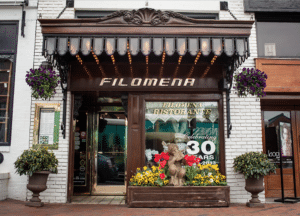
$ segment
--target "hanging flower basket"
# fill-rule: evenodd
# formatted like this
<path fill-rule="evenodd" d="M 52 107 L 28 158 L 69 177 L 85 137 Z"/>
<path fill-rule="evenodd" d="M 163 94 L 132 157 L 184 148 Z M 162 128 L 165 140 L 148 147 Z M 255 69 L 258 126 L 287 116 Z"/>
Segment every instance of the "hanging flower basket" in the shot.
<path fill-rule="evenodd" d="M 55 88 L 57 87 L 60 82 L 60 76 L 53 70 L 49 69 L 45 69 L 42 67 L 38 68 L 40 69 L 30 69 L 30 71 L 27 71 L 26 78 L 26 83 L 31 87 L 32 91 L 32 96 L 36 99 L 43 99 L 45 100 L 52 97 L 56 92 Z"/>
<path fill-rule="evenodd" d="M 262 97 L 266 95 L 266 93 L 264 90 L 266 86 L 266 84 L 267 74 L 257 69 L 251 68 L 243 68 L 242 72 L 236 75 L 234 75 L 234 79 L 236 83 L 234 87 L 233 88 L 237 90 L 238 97 L 239 96 L 246 96 L 249 94 L 254 95 L 252 96 Z"/>

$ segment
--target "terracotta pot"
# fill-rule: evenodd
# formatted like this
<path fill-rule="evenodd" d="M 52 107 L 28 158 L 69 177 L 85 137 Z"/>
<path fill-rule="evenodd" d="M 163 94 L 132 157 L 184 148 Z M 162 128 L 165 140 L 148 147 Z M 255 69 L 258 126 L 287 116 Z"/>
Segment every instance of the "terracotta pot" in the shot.
<path fill-rule="evenodd" d="M 246 185 L 245 187 L 246 191 L 250 192 L 251 194 L 252 199 L 247 203 L 247 206 L 252 207 L 262 207 L 264 206 L 258 198 L 258 193 L 262 192 L 264 189 L 263 181 L 264 177 L 265 176 L 260 176 L 259 179 L 252 177 L 254 178 L 249 178 L 244 181 L 246 181 Z"/>
<path fill-rule="evenodd" d="M 50 171 L 40 171 L 42 172 L 37 172 L 33 173 L 33 175 L 29 177 L 29 184 L 27 184 L 27 189 L 33 192 L 32 199 L 30 199 L 30 202 L 26 202 L 26 206 L 40 207 L 44 205 L 44 204 L 39 198 L 39 193 L 44 191 L 48 188 L 47 187 L 46 185 L 48 176 L 50 173 Z"/>

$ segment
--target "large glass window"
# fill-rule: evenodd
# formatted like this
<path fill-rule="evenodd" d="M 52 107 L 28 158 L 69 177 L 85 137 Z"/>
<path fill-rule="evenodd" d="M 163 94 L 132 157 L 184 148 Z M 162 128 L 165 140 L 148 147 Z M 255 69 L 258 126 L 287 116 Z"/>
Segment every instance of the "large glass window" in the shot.
<path fill-rule="evenodd" d="M 300 22 L 257 22 L 257 29 L 258 51 L 258 56 L 261 57 L 300 57 L 300 45 L 299 41 L 300 29 Z"/>
<path fill-rule="evenodd" d="M 146 164 L 151 167 L 154 163 L 154 155 L 163 152 L 167 152 L 169 143 L 176 143 L 181 151 L 185 154 L 194 155 L 202 159 L 201 164 L 205 164 L 210 163 L 215 164 L 219 164 L 219 121 L 218 102 L 146 102 L 145 126 L 146 136 Z"/>
<path fill-rule="evenodd" d="M 289 111 L 264 111 L 265 138 L 266 152 L 269 159 L 279 167 L 280 167 L 280 151 L 282 156 L 283 164 L 283 168 L 288 168 L 288 167 L 292 168 L 292 135 L 291 120 L 291 116 Z"/>

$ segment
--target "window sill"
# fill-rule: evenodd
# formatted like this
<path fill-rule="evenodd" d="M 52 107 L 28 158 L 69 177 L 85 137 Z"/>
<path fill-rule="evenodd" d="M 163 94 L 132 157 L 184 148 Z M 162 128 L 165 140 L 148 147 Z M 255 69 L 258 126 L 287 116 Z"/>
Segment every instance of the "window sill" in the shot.
<path fill-rule="evenodd" d="M 0 152 L 10 152 L 10 146 L 0 146 Z"/>

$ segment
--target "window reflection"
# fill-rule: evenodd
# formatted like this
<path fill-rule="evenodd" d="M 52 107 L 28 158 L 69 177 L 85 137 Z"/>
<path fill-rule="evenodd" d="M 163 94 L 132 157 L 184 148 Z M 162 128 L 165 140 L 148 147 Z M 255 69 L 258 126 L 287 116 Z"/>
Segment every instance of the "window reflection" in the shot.
<path fill-rule="evenodd" d="M 291 158 L 292 154 L 292 146 L 291 119 L 289 111 L 264 111 L 265 136 L 266 152 L 270 161 L 274 162 L 280 168 L 280 152 L 281 152 L 283 163 L 283 168 L 292 168 L 292 162 Z M 281 151 L 279 150 L 281 145 Z"/>
<path fill-rule="evenodd" d="M 218 106 L 217 102 L 147 102 L 146 105 L 145 128 L 146 134 L 146 164 L 150 166 L 154 165 L 154 155 L 163 152 L 167 152 L 169 143 L 176 143 L 181 151 L 185 154 L 194 155 L 201 158 L 201 164 L 211 163 L 215 164 L 219 163 L 219 119 Z"/>

